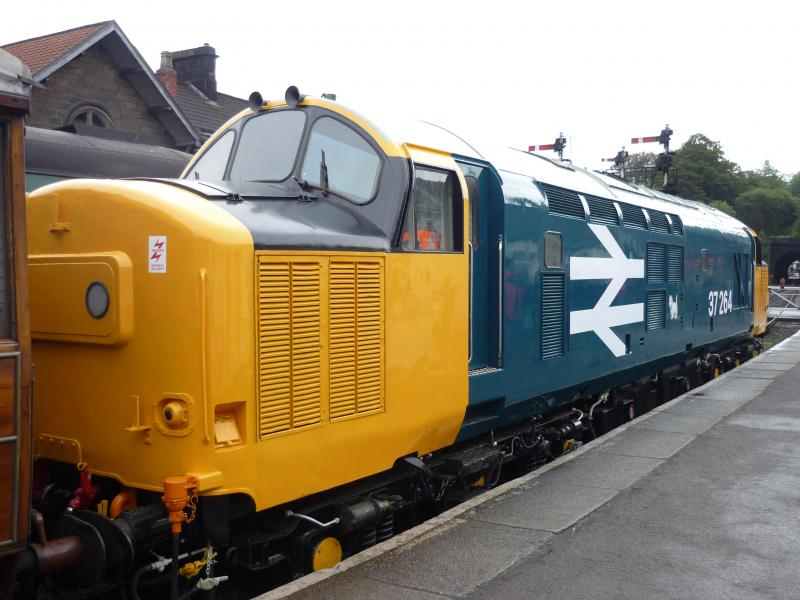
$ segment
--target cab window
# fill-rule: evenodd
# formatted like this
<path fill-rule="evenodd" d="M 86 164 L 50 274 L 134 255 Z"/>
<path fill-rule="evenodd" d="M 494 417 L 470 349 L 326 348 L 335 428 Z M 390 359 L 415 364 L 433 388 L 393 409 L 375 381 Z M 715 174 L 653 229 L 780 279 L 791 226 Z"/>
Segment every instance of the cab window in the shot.
<path fill-rule="evenodd" d="M 185 179 L 206 181 L 213 182 L 222 181 L 227 165 L 230 152 L 235 138 L 235 134 L 231 129 L 214 142 L 199 159 L 188 173 Z"/>
<path fill-rule="evenodd" d="M 315 121 L 312 127 L 302 167 L 301 178 L 315 186 L 321 186 L 358 204 L 363 204 L 373 199 L 376 191 L 381 162 L 378 154 L 367 141 L 351 128 L 330 117 L 323 117 Z"/>
<path fill-rule="evenodd" d="M 231 169 L 230 177 L 231 181 L 250 182 L 275 182 L 285 180 L 290 174 L 295 161 L 305 125 L 306 115 L 301 111 L 284 110 L 258 114 L 245 122 Z"/>
<path fill-rule="evenodd" d="M 461 195 L 457 190 L 457 180 L 454 173 L 430 169 L 417 166 L 414 185 L 401 237 L 401 246 L 404 250 L 442 252 L 462 251 L 463 247 L 463 220 L 460 201 Z"/>

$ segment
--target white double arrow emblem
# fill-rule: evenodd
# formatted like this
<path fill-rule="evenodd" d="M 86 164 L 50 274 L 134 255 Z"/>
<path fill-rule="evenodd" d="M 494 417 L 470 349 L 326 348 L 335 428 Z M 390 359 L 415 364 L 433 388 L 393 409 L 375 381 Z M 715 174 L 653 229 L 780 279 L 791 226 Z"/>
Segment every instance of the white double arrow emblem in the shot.
<path fill-rule="evenodd" d="M 610 329 L 614 327 L 644 321 L 644 304 L 639 303 L 615 306 L 610 306 L 627 279 L 640 279 L 644 277 L 644 260 L 627 258 L 609 230 L 607 226 L 589 224 L 590 229 L 602 244 L 610 258 L 585 257 L 570 257 L 570 280 L 611 280 L 593 309 L 574 311 L 570 311 L 570 334 L 574 334 L 593 331 L 617 358 L 626 353 L 625 343 Z"/>

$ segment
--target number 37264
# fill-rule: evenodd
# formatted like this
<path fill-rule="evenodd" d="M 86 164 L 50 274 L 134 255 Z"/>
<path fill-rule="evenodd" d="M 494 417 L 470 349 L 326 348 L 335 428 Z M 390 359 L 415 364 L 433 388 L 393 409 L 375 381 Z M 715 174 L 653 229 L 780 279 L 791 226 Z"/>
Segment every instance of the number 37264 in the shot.
<path fill-rule="evenodd" d="M 710 317 L 731 312 L 733 308 L 732 294 L 732 290 L 715 290 L 708 293 L 708 313 Z"/>

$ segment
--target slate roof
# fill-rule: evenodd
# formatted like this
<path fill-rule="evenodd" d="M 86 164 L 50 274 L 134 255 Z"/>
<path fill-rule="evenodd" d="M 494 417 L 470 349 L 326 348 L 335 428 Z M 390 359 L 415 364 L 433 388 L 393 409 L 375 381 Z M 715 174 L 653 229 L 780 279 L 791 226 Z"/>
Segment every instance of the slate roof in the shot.
<path fill-rule="evenodd" d="M 206 139 L 233 116 L 249 106 L 248 101 L 243 99 L 217 92 L 217 102 L 210 100 L 192 84 L 187 82 L 177 82 L 177 103 L 197 131 Z"/>
<path fill-rule="evenodd" d="M 25 63 L 34 75 L 68 52 L 94 34 L 113 23 L 113 21 L 105 21 L 59 32 L 7 44 L 2 47 Z"/>

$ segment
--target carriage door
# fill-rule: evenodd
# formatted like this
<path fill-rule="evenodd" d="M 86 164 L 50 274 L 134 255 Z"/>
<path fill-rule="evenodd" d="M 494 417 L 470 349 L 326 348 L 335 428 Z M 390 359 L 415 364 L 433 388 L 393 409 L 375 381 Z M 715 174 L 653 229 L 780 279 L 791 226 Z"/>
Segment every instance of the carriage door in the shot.
<path fill-rule="evenodd" d="M 470 264 L 470 304 L 469 371 L 502 368 L 502 337 L 500 307 L 500 284 L 502 276 L 501 262 L 503 241 L 502 236 L 502 192 L 497 176 L 491 169 L 475 164 L 458 162 L 466 181 L 469 198 L 469 226 L 468 249 Z"/>

